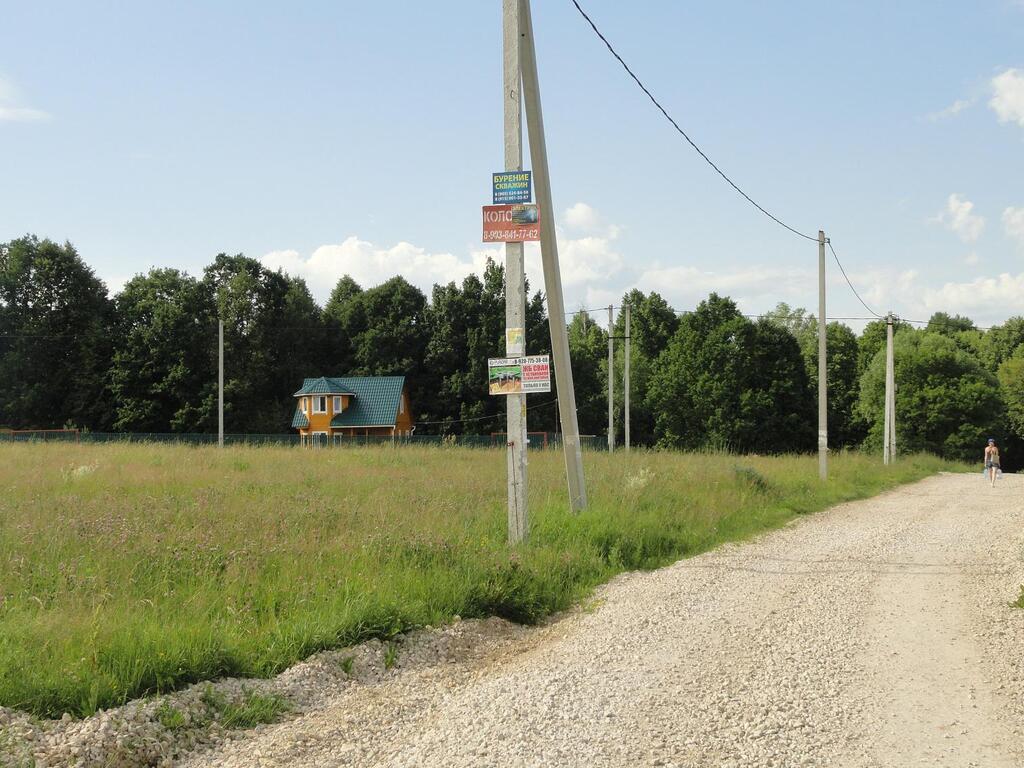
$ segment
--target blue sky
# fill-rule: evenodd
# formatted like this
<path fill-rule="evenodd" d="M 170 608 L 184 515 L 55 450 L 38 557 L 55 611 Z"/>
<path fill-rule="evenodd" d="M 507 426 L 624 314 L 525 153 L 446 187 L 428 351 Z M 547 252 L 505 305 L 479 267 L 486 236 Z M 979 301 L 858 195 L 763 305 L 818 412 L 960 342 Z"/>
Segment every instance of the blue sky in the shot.
<path fill-rule="evenodd" d="M 344 271 L 368 286 L 399 272 L 425 289 L 479 268 L 486 255 L 502 256 L 480 242 L 480 206 L 488 203 L 490 174 L 502 164 L 500 0 L 453 0 L 447 3 L 44 3 L 0 2 L 0 241 L 29 232 L 74 244 L 112 289 L 153 266 L 175 266 L 196 274 L 220 251 L 242 252 L 305 278 L 321 302 Z M 915 318 L 939 309 L 967 314 L 988 325 L 1024 310 L 1024 3 L 1013 0 L 962 2 L 622 2 L 587 0 L 582 4 L 637 73 L 707 153 L 759 202 L 801 231 L 825 230 L 871 308 Z M 593 35 L 568 0 L 534 0 L 534 17 L 567 307 L 606 305 L 631 287 L 660 291 L 679 309 L 690 308 L 711 290 L 733 296 L 749 313 L 770 309 L 778 300 L 815 309 L 817 249 L 764 218 L 723 183 L 664 121 Z M 830 263 L 828 315 L 865 315 Z M 543 284 L 535 252 L 527 262 L 534 287 Z"/>

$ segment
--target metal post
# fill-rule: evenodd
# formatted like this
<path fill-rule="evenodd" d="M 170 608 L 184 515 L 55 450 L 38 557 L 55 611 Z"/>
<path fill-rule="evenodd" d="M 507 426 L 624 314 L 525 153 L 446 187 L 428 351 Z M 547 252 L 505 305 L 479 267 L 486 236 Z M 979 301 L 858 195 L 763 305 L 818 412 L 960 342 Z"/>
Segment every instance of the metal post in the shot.
<path fill-rule="evenodd" d="M 613 344 L 614 336 L 613 311 L 613 306 L 609 304 L 608 311 L 608 370 L 607 374 L 608 386 L 608 446 L 609 452 L 613 452 L 615 440 L 614 427 L 614 348 Z"/>
<path fill-rule="evenodd" d="M 541 248 L 555 378 L 571 510 L 579 512 L 587 507 L 587 499 L 567 331 L 554 224 L 554 212 L 544 131 L 534 37 L 529 0 L 520 0 L 520 53 L 524 102 L 535 186 L 540 216 Z"/>
<path fill-rule="evenodd" d="M 218 369 L 218 446 L 223 448 L 224 442 L 224 326 L 222 318 L 219 322 Z"/>
<path fill-rule="evenodd" d="M 883 463 L 889 465 L 894 458 L 892 450 L 893 446 L 893 434 L 895 402 L 894 396 L 893 353 L 893 317 L 891 312 L 886 315 L 886 341 L 884 413 L 883 436 L 884 445 L 883 450 Z"/>
<path fill-rule="evenodd" d="M 826 303 L 825 280 L 825 233 L 819 229 L 818 237 L 819 277 L 818 357 L 818 434 L 819 476 L 822 481 L 827 480 L 828 470 L 827 391 L 826 350 Z"/>
<path fill-rule="evenodd" d="M 504 116 L 504 158 L 506 171 L 522 171 L 522 137 L 521 74 L 519 56 L 519 0 L 503 0 L 503 94 Z M 507 416 L 506 423 L 507 445 L 508 538 L 510 545 L 522 542 L 527 537 L 527 422 L 526 395 L 506 395 Z M 524 244 L 519 242 L 505 243 L 506 356 L 518 356 L 526 353 L 525 325 L 526 299 L 524 256 Z"/>
<path fill-rule="evenodd" d="M 630 362 L 631 340 L 631 315 L 630 304 L 625 304 L 624 309 L 625 314 L 624 365 L 624 444 L 627 453 L 630 449 Z"/>

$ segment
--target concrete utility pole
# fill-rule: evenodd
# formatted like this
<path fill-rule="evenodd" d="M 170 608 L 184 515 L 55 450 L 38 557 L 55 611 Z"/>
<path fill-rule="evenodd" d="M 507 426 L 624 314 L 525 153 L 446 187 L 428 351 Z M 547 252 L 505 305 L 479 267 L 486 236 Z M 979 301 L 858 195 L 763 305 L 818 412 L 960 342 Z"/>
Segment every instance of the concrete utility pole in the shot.
<path fill-rule="evenodd" d="M 608 446 L 609 452 L 613 452 L 615 440 L 614 429 L 614 389 L 613 385 L 614 377 L 614 348 L 613 343 L 614 335 L 613 312 L 613 306 L 609 304 L 608 311 L 608 373 L 607 377 L 608 381 Z"/>
<path fill-rule="evenodd" d="M 894 450 L 895 438 L 894 434 L 895 418 L 894 364 L 893 345 L 893 315 L 890 311 L 886 317 L 886 349 L 884 414 L 883 437 L 884 442 L 883 453 L 883 461 L 886 466 L 895 459 Z"/>
<path fill-rule="evenodd" d="M 624 351 L 624 445 L 627 452 L 630 450 L 630 371 L 631 329 L 630 304 L 625 304 L 624 309 L 625 315 L 624 324 L 625 328 Z"/>
<path fill-rule="evenodd" d="M 504 158 L 506 171 L 522 171 L 522 129 L 519 9 L 519 0 L 503 0 L 503 93 L 504 115 Z M 527 411 L 525 394 L 506 395 L 507 415 L 508 538 L 510 545 L 524 541 L 528 533 L 527 511 Z M 526 351 L 525 325 L 526 299 L 524 258 L 524 244 L 520 242 L 505 243 L 506 353 L 508 357 L 524 355 Z"/>
<path fill-rule="evenodd" d="M 218 443 L 219 447 L 223 447 L 224 443 L 224 326 L 222 318 L 219 322 L 218 374 Z"/>
<path fill-rule="evenodd" d="M 819 476 L 822 481 L 827 480 L 828 470 L 827 389 L 826 354 L 826 333 L 827 329 L 826 318 L 825 263 L 825 233 L 819 229 L 818 238 L 819 286 L 818 347 L 818 436 Z"/>
<path fill-rule="evenodd" d="M 890 355 L 892 360 L 890 364 L 891 373 L 890 376 L 890 386 L 892 391 L 890 413 L 890 452 L 891 460 L 895 462 L 897 451 L 896 412 L 896 405 L 897 387 L 895 381 L 894 354 L 894 347 L 890 344 Z M 895 331 L 895 315 L 893 321 L 893 334 Z"/>
<path fill-rule="evenodd" d="M 571 510 L 579 512 L 587 507 L 587 499 L 567 331 L 554 224 L 554 212 L 544 131 L 534 38 L 529 0 L 520 0 L 520 59 L 522 71 L 524 101 L 534 179 L 540 216 L 541 248 L 555 378 Z"/>

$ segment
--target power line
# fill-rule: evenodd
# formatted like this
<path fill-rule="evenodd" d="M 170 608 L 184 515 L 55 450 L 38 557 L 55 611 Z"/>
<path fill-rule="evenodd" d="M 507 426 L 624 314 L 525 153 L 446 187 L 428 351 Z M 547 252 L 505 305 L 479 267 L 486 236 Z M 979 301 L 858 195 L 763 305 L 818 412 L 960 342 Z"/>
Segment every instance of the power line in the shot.
<path fill-rule="evenodd" d="M 688 135 L 657 100 L 650 91 L 624 61 L 593 21 L 582 8 L 577 0 L 572 0 L 574 6 L 611 53 L 650 100 L 675 129 L 704 160 L 738 193 L 763 214 L 787 230 L 796 235 L 807 240 L 817 242 L 818 238 L 803 233 L 782 221 L 754 200 L 726 175 Z"/>
<path fill-rule="evenodd" d="M 567 311 L 563 314 L 568 315 L 596 312 L 601 311 L 607 311 L 609 307 L 607 306 L 592 308 L 569 311 Z M 619 306 L 613 306 L 612 310 L 618 310 L 622 308 Z"/>
<path fill-rule="evenodd" d="M 831 242 L 830 238 L 826 238 L 826 242 L 846 282 L 858 300 L 868 312 L 878 319 L 883 318 L 865 303 L 848 277 Z"/>
<path fill-rule="evenodd" d="M 899 321 L 911 324 L 927 325 L 942 325 L 951 326 L 955 324 L 947 320 L 938 321 L 933 319 L 931 320 L 916 320 L 899 317 L 894 318 Z M 970 331 L 974 330 L 981 331 L 992 331 L 1002 326 L 990 327 L 986 327 L 973 325 L 973 320 L 971 328 L 961 328 L 958 330 Z"/>

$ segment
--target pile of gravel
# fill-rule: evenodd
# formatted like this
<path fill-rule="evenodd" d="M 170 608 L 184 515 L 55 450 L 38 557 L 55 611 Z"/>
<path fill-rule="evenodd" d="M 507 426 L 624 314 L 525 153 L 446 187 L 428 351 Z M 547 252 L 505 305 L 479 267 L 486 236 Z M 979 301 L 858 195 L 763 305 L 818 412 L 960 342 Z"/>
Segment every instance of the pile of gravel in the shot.
<path fill-rule="evenodd" d="M 438 629 L 428 627 L 387 642 L 372 640 L 350 648 L 318 653 L 270 680 L 228 679 L 194 685 L 175 693 L 143 699 L 78 720 L 66 713 L 60 720 L 40 720 L 12 709 L 0 708 L 0 766 L 48 768 L 114 768 L 165 767 L 175 765 L 191 753 L 202 753 L 247 733 L 259 732 L 269 726 L 260 723 L 250 731 L 225 727 L 223 710 L 226 706 L 242 703 L 254 695 L 277 697 L 283 704 L 282 719 L 293 719 L 354 687 L 371 687 L 398 675 L 400 671 L 465 660 L 523 633 L 523 629 L 499 619 L 460 621 L 457 616 L 454 624 Z"/>

